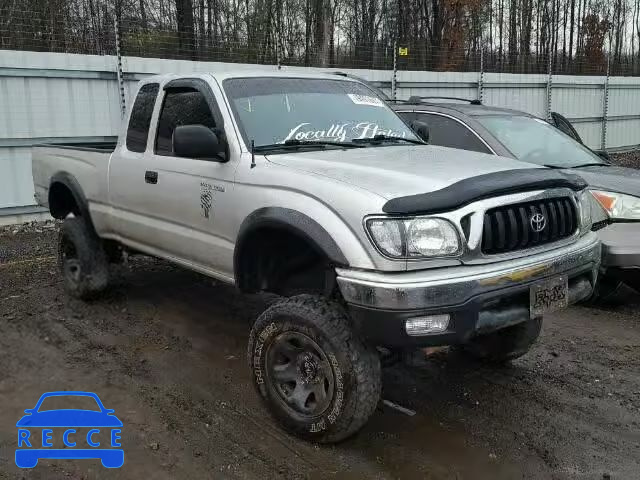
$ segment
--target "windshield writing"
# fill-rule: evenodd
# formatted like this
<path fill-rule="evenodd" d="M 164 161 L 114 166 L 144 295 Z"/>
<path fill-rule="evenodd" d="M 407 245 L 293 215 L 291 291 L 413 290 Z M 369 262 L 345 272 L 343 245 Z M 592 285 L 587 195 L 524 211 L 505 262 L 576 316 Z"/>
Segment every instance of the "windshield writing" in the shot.
<path fill-rule="evenodd" d="M 367 86 L 355 82 L 339 80 L 305 79 L 275 77 L 227 79 L 223 84 L 246 143 L 254 142 L 256 147 L 282 143 L 292 140 L 304 142 L 324 141 L 348 143 L 360 139 L 372 139 L 377 136 L 408 138 L 416 141 L 416 136 L 406 124 Z"/>

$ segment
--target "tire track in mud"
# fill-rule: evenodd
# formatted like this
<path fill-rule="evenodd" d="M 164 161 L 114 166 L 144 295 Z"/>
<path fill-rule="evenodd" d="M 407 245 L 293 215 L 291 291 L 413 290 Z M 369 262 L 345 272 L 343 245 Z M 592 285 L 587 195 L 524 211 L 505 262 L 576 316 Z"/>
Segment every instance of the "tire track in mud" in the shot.
<path fill-rule="evenodd" d="M 177 345 L 175 336 L 154 321 L 157 307 L 151 309 L 142 316 L 134 319 L 135 314 L 124 310 L 127 300 L 126 293 L 113 292 L 106 297 L 90 304 L 86 304 L 67 298 L 55 313 L 48 312 L 32 324 L 41 337 L 62 350 L 69 364 L 80 364 L 95 370 L 107 371 L 106 376 L 109 383 L 115 383 L 125 376 L 135 387 L 136 395 L 169 426 L 190 444 L 195 444 L 186 422 L 194 417 L 218 428 L 205 432 L 209 451 L 218 450 L 218 456 L 224 457 L 226 463 L 242 463 L 245 470 L 251 461 L 259 462 L 257 466 L 250 468 L 256 476 L 265 475 L 271 477 L 302 478 L 298 472 L 321 468 L 297 450 L 285 434 L 277 431 L 264 419 L 239 406 L 220 408 L 220 401 L 206 400 L 206 394 L 197 395 L 203 399 L 196 405 L 189 387 L 180 384 L 173 389 L 165 387 L 163 379 L 157 377 L 144 360 L 145 348 L 160 349 L 164 352 L 190 351 L 190 345 Z M 253 430 L 259 430 L 286 450 L 286 465 L 273 459 L 273 451 L 265 451 L 255 446 L 253 437 L 245 433 Z M 119 336 L 126 332 L 129 337 L 127 345 L 105 345 L 95 338 L 103 334 Z M 186 409 L 189 413 L 184 420 L 179 420 L 175 414 L 177 409 L 184 416 Z M 38 296 L 38 287 L 31 291 L 31 296 Z M 201 443 L 205 435 L 195 435 Z M 60 296 L 64 298 L 64 293 L 59 291 Z"/>
<path fill-rule="evenodd" d="M 385 372 L 385 397 L 419 412 L 410 419 L 381 410 L 358 437 L 340 446 L 319 448 L 288 437 L 269 417 L 252 390 L 244 358 L 248 327 L 269 300 L 238 295 L 229 287 L 212 285 L 212 281 L 152 259 L 135 258 L 120 271 L 116 286 L 96 302 L 87 304 L 65 297 L 54 260 L 55 234 L 0 234 L 0 286 L 0 361 L 11 378 L 29 376 L 31 382 L 46 382 L 40 371 L 53 372 L 71 386 L 76 373 L 99 387 L 120 405 L 133 403 L 132 410 L 148 411 L 149 418 L 128 411 L 130 427 L 139 431 L 132 441 L 138 442 L 144 468 L 156 478 L 306 478 L 350 475 L 354 478 L 453 478 L 461 472 L 479 478 L 515 478 L 507 474 L 490 476 L 482 463 L 469 463 L 465 456 L 493 452 L 504 464 L 514 458 L 526 478 L 601 478 L 604 471 L 616 478 L 634 478 L 640 468 L 640 379 L 636 374 L 640 361 L 640 326 L 637 297 L 620 305 L 595 309 L 578 307 L 548 318 L 540 345 L 509 369 L 497 370 L 462 361 L 452 354 L 437 355 L 420 367 L 394 366 Z M 86 470 L 55 467 L 48 470 L 51 478 L 87 478 Z M 492 450 L 466 449 L 467 443 L 486 445 Z M 8 396 L 7 384 L 0 380 L 0 396 Z M 157 450 L 148 446 L 151 441 L 160 443 Z M 453 430 L 457 443 L 446 437 Z M 59 372 L 47 363 L 61 364 Z"/>

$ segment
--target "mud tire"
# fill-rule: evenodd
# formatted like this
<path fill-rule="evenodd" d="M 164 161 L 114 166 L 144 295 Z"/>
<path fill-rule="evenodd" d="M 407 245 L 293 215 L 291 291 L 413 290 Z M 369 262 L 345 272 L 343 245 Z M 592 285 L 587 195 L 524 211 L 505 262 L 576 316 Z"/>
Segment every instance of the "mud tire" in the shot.
<path fill-rule="evenodd" d="M 585 306 L 597 306 L 605 304 L 619 291 L 623 283 L 621 280 L 604 275 L 600 275 L 597 280 L 594 290 L 591 296 L 582 302 Z"/>
<path fill-rule="evenodd" d="M 64 220 L 60 230 L 58 246 L 58 263 L 63 279 L 65 291 L 71 296 L 84 300 L 93 299 L 107 288 L 109 281 L 109 268 L 107 256 L 101 240 L 90 225 L 80 217 L 71 217 Z"/>
<path fill-rule="evenodd" d="M 273 417 L 289 432 L 304 439 L 321 443 L 334 443 L 345 439 L 357 432 L 374 412 L 379 401 L 381 389 L 381 373 L 379 357 L 376 350 L 362 341 L 354 331 L 344 310 L 339 304 L 314 295 L 300 295 L 279 301 L 268 308 L 256 321 L 251 332 L 248 348 L 248 362 L 252 372 L 255 387 Z M 284 338 L 309 338 L 308 344 L 319 348 L 318 355 L 327 360 L 318 362 L 322 371 L 333 377 L 334 388 L 324 396 L 329 405 L 322 411 L 305 414 L 295 410 L 281 392 L 285 385 L 274 379 L 275 371 L 272 352 L 280 348 Z M 290 389 L 304 388 L 305 381 L 303 370 L 301 379 L 293 380 L 294 386 Z"/>

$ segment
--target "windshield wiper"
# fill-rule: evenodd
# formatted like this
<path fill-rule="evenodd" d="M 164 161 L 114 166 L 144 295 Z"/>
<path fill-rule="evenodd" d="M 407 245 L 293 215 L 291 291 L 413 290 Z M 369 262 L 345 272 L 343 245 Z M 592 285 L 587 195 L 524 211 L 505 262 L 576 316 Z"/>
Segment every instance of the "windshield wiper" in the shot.
<path fill-rule="evenodd" d="M 307 148 L 311 147 L 316 148 L 323 149 L 329 146 L 333 146 L 343 148 L 362 148 L 362 145 L 355 145 L 351 143 L 346 143 L 334 141 L 303 141 L 295 139 L 289 139 L 282 143 L 278 143 L 255 146 L 253 151 L 259 152 L 263 151 L 282 150 L 286 150 L 290 149 L 295 150 L 302 148 Z"/>
<path fill-rule="evenodd" d="M 572 166 L 569 168 L 579 168 L 593 166 L 610 166 L 610 164 L 602 162 L 599 163 L 595 162 L 591 162 L 593 163 L 588 163 Z"/>
<path fill-rule="evenodd" d="M 421 140 L 412 139 L 398 136 L 390 136 L 379 134 L 371 138 L 361 138 L 352 140 L 353 143 L 366 143 L 373 144 L 371 143 L 394 142 L 403 141 L 408 143 L 422 145 L 426 145 L 426 143 Z"/>
<path fill-rule="evenodd" d="M 570 167 L 565 167 L 553 164 L 543 164 L 542 166 L 553 169 L 559 169 L 572 168 Z"/>

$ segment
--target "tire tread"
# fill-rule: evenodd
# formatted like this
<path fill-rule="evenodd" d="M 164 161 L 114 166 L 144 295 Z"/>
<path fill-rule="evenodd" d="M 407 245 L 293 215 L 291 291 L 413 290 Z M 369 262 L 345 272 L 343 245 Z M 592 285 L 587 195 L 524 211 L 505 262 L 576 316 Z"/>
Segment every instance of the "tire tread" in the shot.
<path fill-rule="evenodd" d="M 378 405 L 381 389 L 381 375 L 379 358 L 377 352 L 359 338 L 353 328 L 343 307 L 337 302 L 328 300 L 322 297 L 308 294 L 304 294 L 283 299 L 269 307 L 257 320 L 251 333 L 248 350 L 249 362 L 251 366 L 253 348 L 260 331 L 276 317 L 285 312 L 289 315 L 296 315 L 311 319 L 315 327 L 328 337 L 333 339 L 337 345 L 343 345 L 353 369 L 351 373 L 352 382 L 356 387 L 353 399 L 345 403 L 345 409 L 330 430 L 324 436 L 313 440 L 323 443 L 331 443 L 343 440 L 357 432 L 368 420 Z"/>

